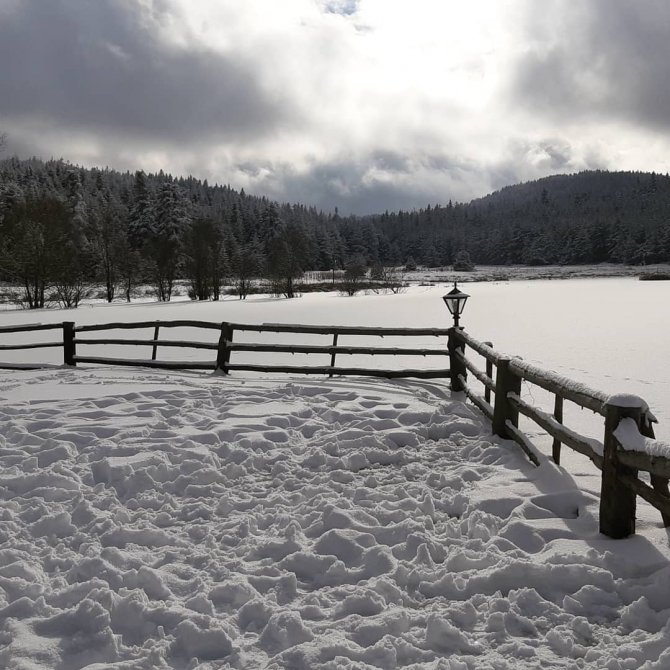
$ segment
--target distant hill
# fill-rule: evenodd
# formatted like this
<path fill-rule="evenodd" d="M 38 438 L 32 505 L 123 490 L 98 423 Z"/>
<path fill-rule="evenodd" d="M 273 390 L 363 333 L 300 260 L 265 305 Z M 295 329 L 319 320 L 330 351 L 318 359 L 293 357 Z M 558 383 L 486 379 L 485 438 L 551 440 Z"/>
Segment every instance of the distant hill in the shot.
<path fill-rule="evenodd" d="M 390 245 L 400 247 L 419 263 L 446 264 L 460 248 L 467 250 L 476 263 L 496 264 L 574 264 L 607 262 L 637 264 L 670 262 L 670 177 L 654 173 L 587 171 L 570 175 L 558 175 L 507 187 L 466 204 L 452 204 L 410 212 L 387 213 L 370 218 L 376 228 L 384 232 Z"/>

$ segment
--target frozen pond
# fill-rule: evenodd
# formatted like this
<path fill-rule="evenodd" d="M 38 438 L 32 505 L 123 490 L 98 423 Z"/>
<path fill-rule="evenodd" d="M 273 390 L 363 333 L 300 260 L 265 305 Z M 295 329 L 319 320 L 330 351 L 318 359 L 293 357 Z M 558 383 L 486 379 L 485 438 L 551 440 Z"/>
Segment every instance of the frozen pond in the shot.
<path fill-rule="evenodd" d="M 609 393 L 632 393 L 645 398 L 658 418 L 657 436 L 667 440 L 670 436 L 670 281 L 643 282 L 631 277 L 601 279 L 545 280 L 463 284 L 464 290 L 472 296 L 466 308 L 462 325 L 476 338 L 493 341 L 496 349 L 521 356 L 531 362 Z"/>

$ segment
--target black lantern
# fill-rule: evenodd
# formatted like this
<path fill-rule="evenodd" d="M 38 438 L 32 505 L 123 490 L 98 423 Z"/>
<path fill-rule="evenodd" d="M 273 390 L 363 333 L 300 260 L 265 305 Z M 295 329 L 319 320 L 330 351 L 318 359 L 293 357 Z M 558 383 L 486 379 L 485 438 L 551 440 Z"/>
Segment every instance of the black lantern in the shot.
<path fill-rule="evenodd" d="M 455 327 L 459 327 L 459 318 L 463 311 L 467 300 L 470 296 L 460 291 L 457 286 L 456 281 L 454 284 L 454 288 L 445 295 L 442 298 L 453 317 Z"/>

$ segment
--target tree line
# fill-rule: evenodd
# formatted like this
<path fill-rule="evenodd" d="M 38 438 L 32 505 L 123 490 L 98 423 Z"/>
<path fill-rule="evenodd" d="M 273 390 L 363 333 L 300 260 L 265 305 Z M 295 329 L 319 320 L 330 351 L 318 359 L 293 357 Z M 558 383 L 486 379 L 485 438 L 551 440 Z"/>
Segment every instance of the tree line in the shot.
<path fill-rule="evenodd" d="M 105 296 L 109 302 L 122 295 L 127 301 L 138 286 L 149 282 L 159 300 L 170 300 L 177 279 L 187 279 L 193 299 L 220 299 L 224 285 L 230 282 L 241 299 L 247 296 L 256 277 L 266 278 L 274 292 L 293 297 L 296 280 L 308 269 L 345 268 L 356 255 L 329 216 L 301 205 L 284 205 L 191 178 L 175 178 L 168 174 L 122 173 L 112 170 L 86 169 L 60 161 L 20 160 L 13 158 L 0 162 L 0 279 L 22 287 L 22 299 L 29 308 L 39 308 L 55 297 L 64 307 L 76 306 L 94 282 L 104 286 Z"/>
<path fill-rule="evenodd" d="M 596 171 L 557 176 L 506 188 L 470 203 L 449 203 L 414 210 L 359 217 L 325 213 L 307 205 L 280 203 L 189 177 L 82 168 L 63 161 L 10 158 L 0 162 L 0 280 L 19 286 L 26 306 L 38 309 L 55 297 L 63 306 L 76 306 L 94 283 L 103 286 L 105 299 L 130 298 L 137 286 L 149 283 L 159 300 L 170 300 L 177 279 L 187 279 L 191 298 L 218 300 L 227 286 L 244 299 L 259 276 L 264 278 L 274 293 L 293 297 L 297 280 L 306 270 L 340 271 L 353 287 L 359 286 L 364 273 L 384 278 L 388 267 L 422 265 L 439 267 L 461 263 L 463 257 L 477 264 L 575 264 L 608 262 L 638 264 L 670 262 L 670 179 L 667 174 Z"/>

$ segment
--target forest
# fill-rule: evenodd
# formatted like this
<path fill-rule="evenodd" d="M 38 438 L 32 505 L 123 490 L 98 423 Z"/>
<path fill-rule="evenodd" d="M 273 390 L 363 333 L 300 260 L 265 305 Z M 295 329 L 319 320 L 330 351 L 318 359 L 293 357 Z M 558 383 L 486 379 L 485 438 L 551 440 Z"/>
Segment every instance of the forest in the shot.
<path fill-rule="evenodd" d="M 159 300 L 170 300 L 177 280 L 187 280 L 192 299 L 219 299 L 224 290 L 233 290 L 244 299 L 257 279 L 264 278 L 273 293 L 293 297 L 296 281 L 306 270 L 340 270 L 344 278 L 357 283 L 369 268 L 373 276 L 382 276 L 389 267 L 421 265 L 440 268 L 469 257 L 473 263 L 491 265 L 525 264 L 530 265 L 616 263 L 641 265 L 670 262 L 670 176 L 653 173 L 592 171 L 551 177 L 505 188 L 469 203 L 453 203 L 363 217 L 326 213 L 304 204 L 280 203 L 191 177 L 79 167 L 62 160 L 8 158 L 0 162 L 0 281 L 20 288 L 20 301 L 28 308 L 39 308 L 56 299 L 63 306 L 75 306 L 96 287 L 102 287 L 106 300 L 130 299 L 137 286 L 150 284 Z"/>

